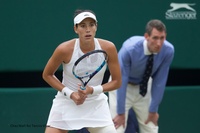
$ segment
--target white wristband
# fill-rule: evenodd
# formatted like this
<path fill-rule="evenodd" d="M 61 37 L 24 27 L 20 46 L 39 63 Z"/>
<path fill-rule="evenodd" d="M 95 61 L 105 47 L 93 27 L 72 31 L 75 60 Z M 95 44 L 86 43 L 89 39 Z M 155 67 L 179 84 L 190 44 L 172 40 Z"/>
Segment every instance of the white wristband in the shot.
<path fill-rule="evenodd" d="M 93 87 L 93 91 L 92 95 L 96 95 L 102 93 L 103 91 L 103 87 L 100 85 L 96 86 Z"/>
<path fill-rule="evenodd" d="M 61 92 L 62 92 L 64 96 L 68 97 L 70 100 L 70 95 L 74 92 L 72 90 L 67 87 L 64 87 Z"/>

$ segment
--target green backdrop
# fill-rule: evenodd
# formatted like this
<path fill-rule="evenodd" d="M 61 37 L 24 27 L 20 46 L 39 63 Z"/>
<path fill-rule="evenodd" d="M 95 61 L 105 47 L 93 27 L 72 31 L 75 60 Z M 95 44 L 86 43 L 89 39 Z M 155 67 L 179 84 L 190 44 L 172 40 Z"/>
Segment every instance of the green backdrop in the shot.
<path fill-rule="evenodd" d="M 200 68 L 200 62 L 198 61 L 200 56 L 200 41 L 198 37 L 200 33 L 200 20 L 199 18 L 200 4 L 198 0 L 190 0 L 184 1 L 178 0 L 174 1 L 170 0 L 153 0 L 149 1 L 145 0 L 72 0 L 57 0 L 59 1 L 51 0 L 0 0 L 0 71 L 28 71 L 43 70 L 44 66 L 54 50 L 58 45 L 64 41 L 77 37 L 73 30 L 73 14 L 76 9 L 91 9 L 96 13 L 98 21 L 98 26 L 97 37 L 107 39 L 115 43 L 118 50 L 119 50 L 123 42 L 132 35 L 143 35 L 145 25 L 148 20 L 156 18 L 161 20 L 166 24 L 168 31 L 167 39 L 174 44 L 175 50 L 175 57 L 171 67 L 174 68 Z M 181 7 L 176 10 L 169 13 L 167 10 L 172 9 L 171 3 L 176 2 Z M 192 10 L 180 5 L 180 3 L 187 5 L 192 8 Z M 193 5 L 189 5 L 188 3 L 193 3 Z"/>
<path fill-rule="evenodd" d="M 3 133 L 44 133 L 46 121 L 47 121 L 49 112 L 51 107 L 52 101 L 56 93 L 55 89 L 49 88 L 26 88 L 28 89 L 20 88 L 0 88 L 0 131 Z M 164 97 L 159 109 L 160 118 L 159 119 L 159 133 L 199 133 L 199 123 L 200 115 L 199 117 L 200 103 L 200 86 L 180 86 L 178 87 L 167 87 L 165 93 Z"/>

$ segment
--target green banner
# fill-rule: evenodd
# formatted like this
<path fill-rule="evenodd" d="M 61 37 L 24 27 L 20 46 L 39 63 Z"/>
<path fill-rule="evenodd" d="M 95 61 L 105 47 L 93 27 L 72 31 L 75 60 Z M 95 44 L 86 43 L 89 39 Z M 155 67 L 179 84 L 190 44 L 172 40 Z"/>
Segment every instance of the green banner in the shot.
<path fill-rule="evenodd" d="M 142 0 L 84 0 L 61 0 L 57 1 L 53 0 L 19 0 L 21 1 L 2 0 L 0 6 L 0 14 L 1 18 L 0 25 L 0 71 L 28 71 L 43 70 L 44 66 L 56 47 L 61 43 L 70 39 L 77 37 L 73 29 L 73 14 L 76 9 L 91 9 L 96 13 L 98 21 L 97 37 L 106 39 L 112 41 L 116 46 L 118 50 L 119 50 L 123 42 L 128 38 L 134 35 L 144 35 L 145 23 L 151 19 L 160 19 L 167 25 L 167 40 L 174 44 L 175 50 L 175 57 L 171 66 L 173 68 L 200 68 L 200 62 L 198 61 L 200 56 L 200 41 L 198 38 L 200 31 L 199 9 L 200 4 L 198 0 L 193 1 L 189 0 L 183 1 L 185 2 L 167 0 L 163 1 L 157 0 L 146 1 Z"/>

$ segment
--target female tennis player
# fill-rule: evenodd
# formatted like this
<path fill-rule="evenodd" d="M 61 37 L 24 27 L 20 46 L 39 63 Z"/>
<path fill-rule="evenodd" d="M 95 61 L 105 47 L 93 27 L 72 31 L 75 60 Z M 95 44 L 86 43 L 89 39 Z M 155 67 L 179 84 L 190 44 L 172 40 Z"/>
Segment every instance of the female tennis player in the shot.
<path fill-rule="evenodd" d="M 117 51 L 115 46 L 112 42 L 103 39 L 95 38 L 95 36 L 97 29 L 97 20 L 95 15 L 93 11 L 89 10 L 76 10 L 74 17 L 74 30 L 77 34 L 79 38 L 72 39 L 62 43 L 56 48 L 46 65 L 43 72 L 43 78 L 50 86 L 58 91 L 55 97 L 49 116 L 45 133 L 66 133 L 71 130 L 77 130 L 86 127 L 90 133 L 117 133 L 115 128 L 111 117 L 107 100 L 107 96 L 103 93 L 114 90 L 120 87 L 121 83 L 121 75 L 120 68 L 118 60 Z M 78 77 L 74 76 L 74 73 L 79 73 L 83 75 L 87 75 L 88 73 L 92 73 L 96 70 L 98 71 L 89 81 L 84 89 L 81 89 L 82 84 Z M 105 60 L 105 58 L 99 58 L 97 55 L 93 54 L 93 56 L 88 55 L 83 61 L 81 57 L 85 54 L 95 50 L 102 50 L 107 54 L 108 58 Z M 112 79 L 109 83 L 102 84 L 104 73 L 107 67 L 109 69 Z M 62 63 L 63 69 L 63 78 L 61 83 L 55 75 L 55 72 Z M 102 68 L 96 68 L 95 63 L 98 64 L 98 63 L 102 64 L 103 60 L 108 63 L 103 63 Z M 74 71 L 73 68 L 77 65 L 81 66 L 78 71 Z M 79 62 L 82 64 L 75 64 Z M 87 77 L 88 79 L 91 77 Z"/>

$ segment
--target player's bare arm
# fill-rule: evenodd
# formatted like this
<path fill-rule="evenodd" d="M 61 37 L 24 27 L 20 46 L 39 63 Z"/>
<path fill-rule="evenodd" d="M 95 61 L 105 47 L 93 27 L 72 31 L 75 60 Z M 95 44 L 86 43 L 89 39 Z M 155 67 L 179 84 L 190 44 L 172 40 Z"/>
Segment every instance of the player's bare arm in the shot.
<path fill-rule="evenodd" d="M 115 46 L 112 42 L 105 40 L 100 39 L 99 41 L 103 50 L 105 50 L 108 55 L 108 66 L 110 73 L 112 77 L 112 80 L 110 82 L 103 85 L 104 91 L 105 92 L 111 91 L 117 89 L 121 86 L 121 73 L 118 59 L 117 50 Z"/>
<path fill-rule="evenodd" d="M 55 73 L 60 65 L 64 62 L 65 63 L 69 62 L 71 57 L 72 52 L 71 48 L 73 48 L 73 44 L 72 46 L 73 40 L 70 41 L 66 42 L 65 42 L 61 44 L 56 48 L 51 57 L 47 63 L 44 69 L 43 74 L 43 76 L 42 74 L 44 80 L 52 87 L 58 90 L 59 91 L 61 91 L 64 86 L 55 75 Z"/>

